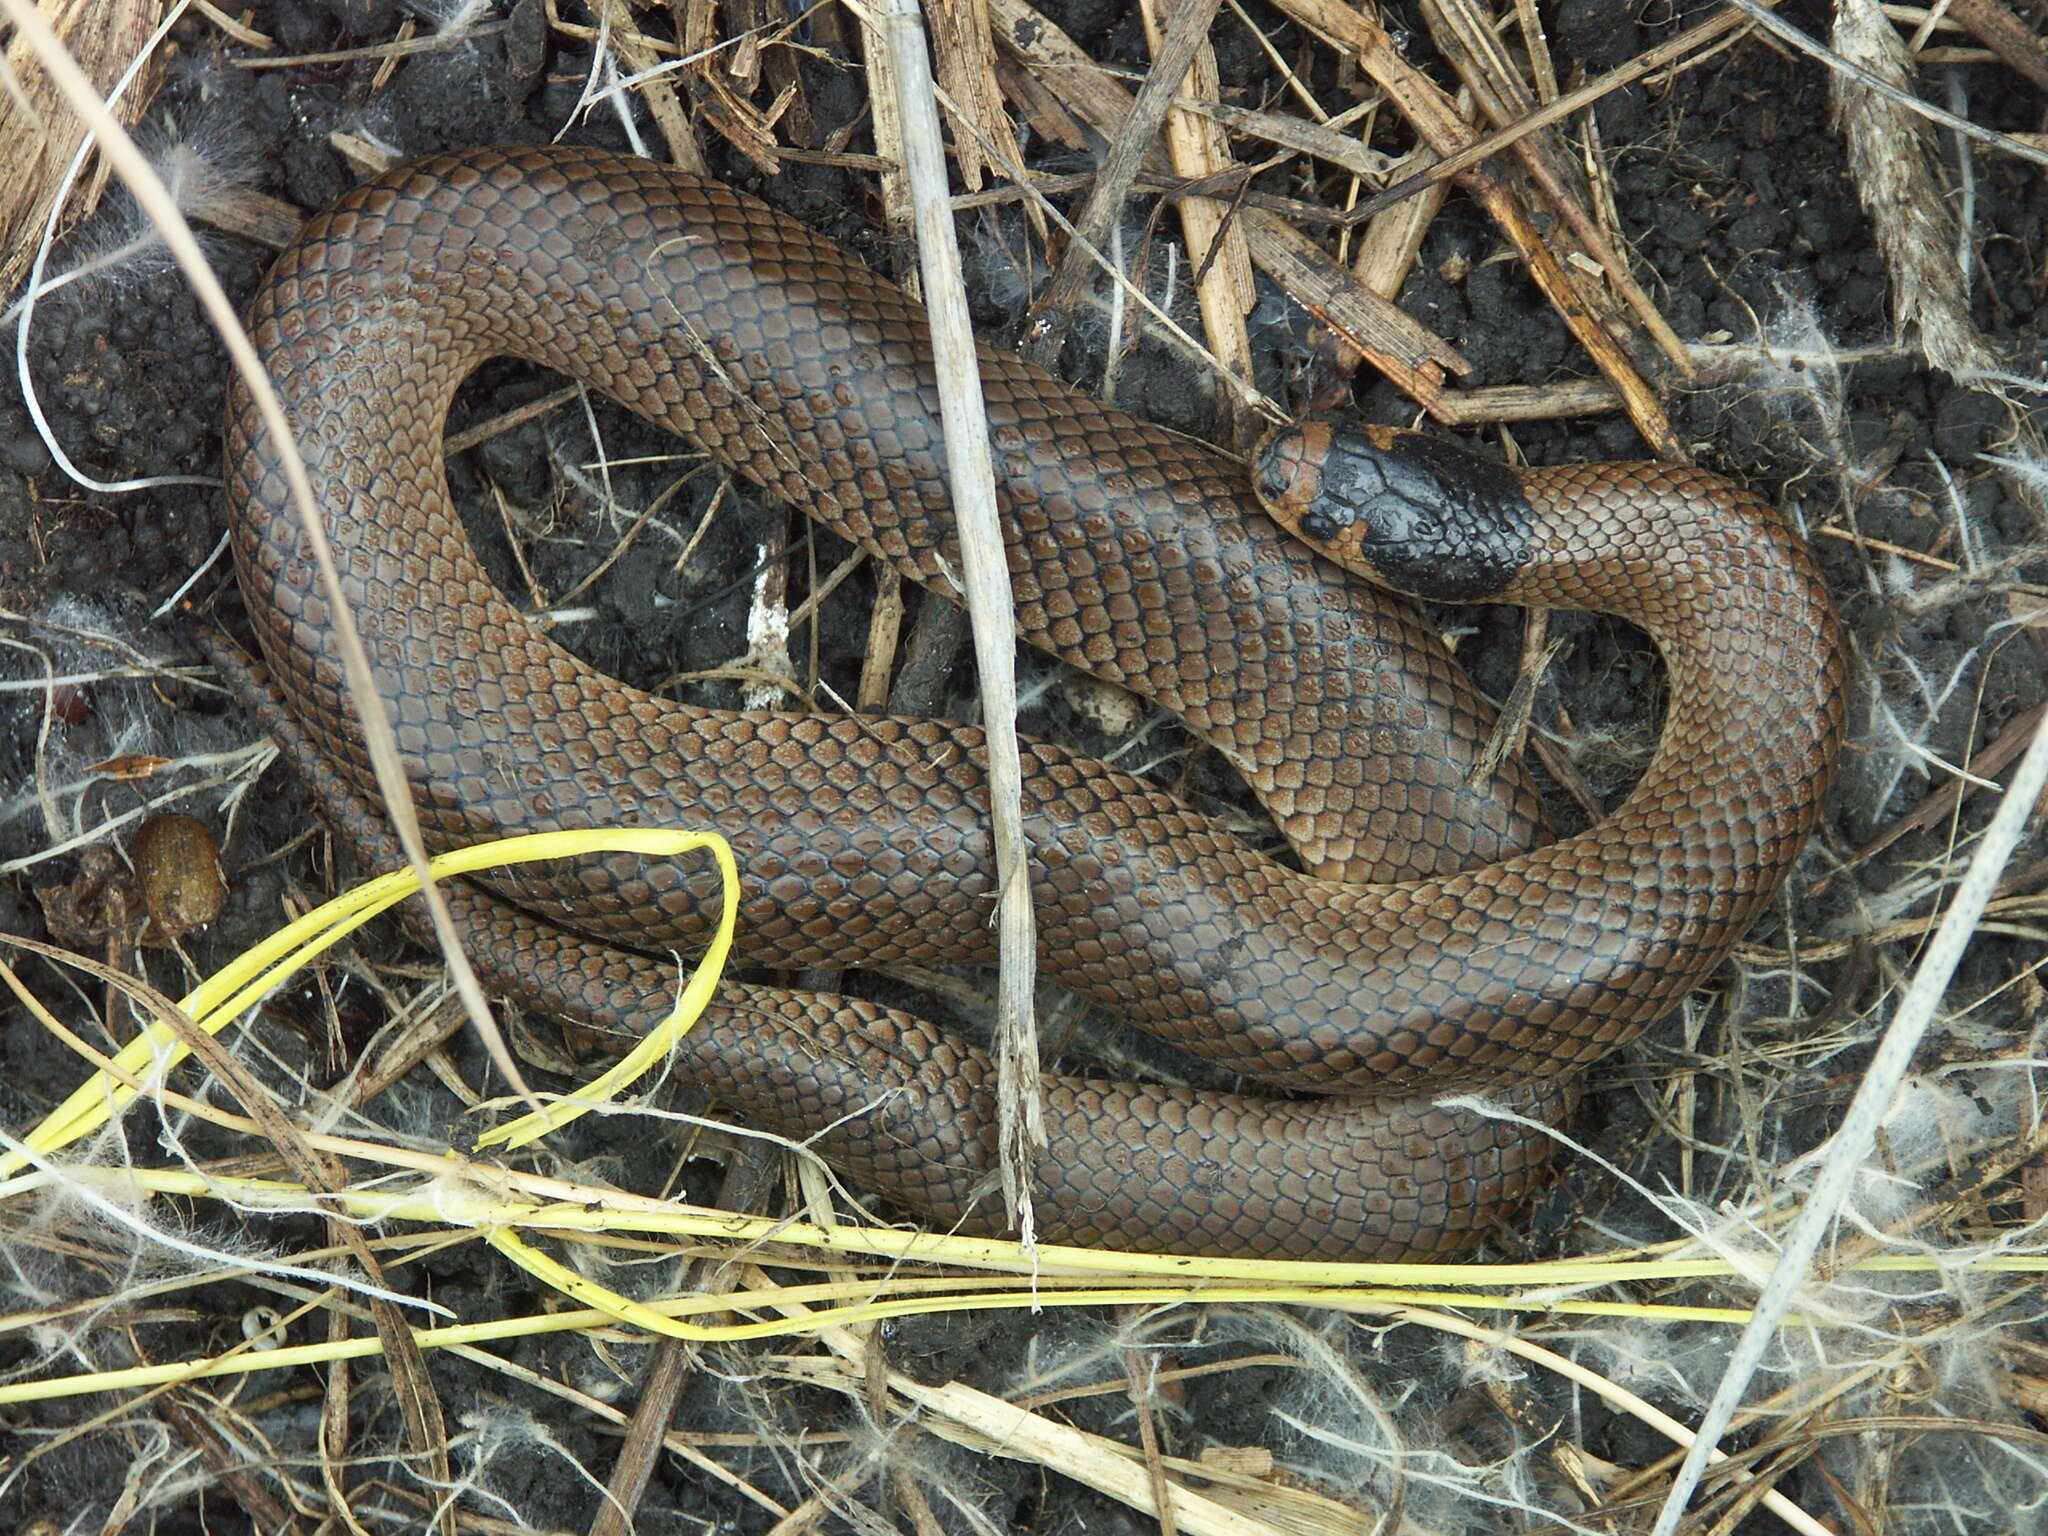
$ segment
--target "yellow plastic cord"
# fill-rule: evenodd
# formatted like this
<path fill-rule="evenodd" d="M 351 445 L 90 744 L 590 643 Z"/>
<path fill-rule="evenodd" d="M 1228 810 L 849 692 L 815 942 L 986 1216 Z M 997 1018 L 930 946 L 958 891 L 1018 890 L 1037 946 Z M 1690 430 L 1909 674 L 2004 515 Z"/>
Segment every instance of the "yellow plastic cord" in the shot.
<path fill-rule="evenodd" d="M 720 919 L 712 941 L 670 1014 L 628 1055 L 576 1097 L 498 1128 L 484 1136 L 482 1144 L 520 1146 L 601 1104 L 647 1071 L 700 1016 L 729 957 L 736 921 L 739 889 L 736 863 L 725 839 L 710 832 L 615 829 L 599 831 L 532 834 L 484 843 L 438 855 L 428 865 L 436 879 L 527 862 L 577 857 L 598 852 L 627 852 L 665 859 L 708 850 L 719 868 L 723 894 Z M 418 877 L 409 867 L 360 884 L 252 946 L 177 1003 L 201 1029 L 217 1035 L 289 976 L 361 926 L 420 889 Z M 168 1025 L 156 1021 L 145 1028 L 114 1057 L 114 1070 L 97 1072 L 22 1139 L 26 1150 L 0 1154 L 0 1180 L 20 1174 L 36 1157 L 49 1155 L 107 1125 L 142 1088 L 161 1081 L 190 1052 Z"/>

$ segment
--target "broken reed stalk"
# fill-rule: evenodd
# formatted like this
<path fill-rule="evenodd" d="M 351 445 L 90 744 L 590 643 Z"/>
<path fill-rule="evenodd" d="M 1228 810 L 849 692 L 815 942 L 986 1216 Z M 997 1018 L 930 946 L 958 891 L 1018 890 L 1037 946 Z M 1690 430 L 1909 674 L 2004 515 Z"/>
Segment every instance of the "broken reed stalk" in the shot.
<path fill-rule="evenodd" d="M 977 356 L 953 223 L 936 102 L 916 0 L 887 0 L 878 11 L 896 91 L 941 408 L 948 473 L 961 542 L 961 585 L 972 622 L 983 707 L 992 834 L 997 864 L 998 1040 L 1001 1163 L 1008 1214 L 1028 1246 L 1033 1236 L 1029 1176 L 1044 1142 L 1034 1004 L 1036 961 L 1016 719 L 1014 606 L 996 500 L 994 470 Z"/>

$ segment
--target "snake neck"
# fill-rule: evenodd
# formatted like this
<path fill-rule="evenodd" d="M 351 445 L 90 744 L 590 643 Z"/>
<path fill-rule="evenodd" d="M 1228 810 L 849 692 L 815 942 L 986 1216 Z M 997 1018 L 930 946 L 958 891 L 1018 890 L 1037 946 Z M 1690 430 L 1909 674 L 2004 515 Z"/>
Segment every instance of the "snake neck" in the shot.
<path fill-rule="evenodd" d="M 1574 1069 L 1607 1055 L 1657 1021 L 1721 962 L 1772 897 L 1815 824 L 1834 772 L 1844 725 L 1844 643 L 1821 577 L 1802 544 L 1774 508 L 1725 481 L 1687 468 L 1614 464 L 1515 472 L 1508 503 L 1455 508 L 1448 524 L 1511 530 L 1515 555 L 1475 574 L 1470 598 L 1611 613 L 1646 630 L 1662 649 L 1670 679 L 1664 728 L 1649 766 L 1619 808 L 1590 830 L 1480 870 L 1390 887 L 1315 886 L 1260 870 L 1229 882 L 1237 910 L 1280 909 L 1299 915 L 1299 936 L 1282 944 L 1261 927 L 1210 922 L 1221 940 L 1193 945 L 1187 983 L 1222 1001 L 1192 1022 L 1196 1054 L 1264 1081 L 1323 1091 L 1385 1088 L 1433 1077 L 1494 1084 Z M 1404 520 L 1379 499 L 1355 523 L 1382 558 Z M 1441 589 L 1428 559 L 1393 562 Z M 1267 975 L 1287 978 L 1279 990 L 1250 984 Z M 1427 537 L 1429 519 L 1408 519 Z"/>
<path fill-rule="evenodd" d="M 1830 598 L 1804 546 L 1776 508 L 1725 480 L 1683 467 L 1608 464 L 1523 472 L 1522 489 L 1534 514 L 1527 554 L 1501 601 L 1608 613 L 1646 630 L 1661 650 L 1669 676 L 1665 722 L 1652 760 L 1619 808 L 1590 829 L 1478 873 L 1419 883 L 1379 906 L 1375 926 L 1414 921 L 1445 935 L 1420 964 L 1415 941 L 1393 936 L 1363 984 L 1397 1000 L 1371 1032 L 1386 1042 L 1462 1032 L 1450 1053 L 1421 1048 L 1394 1064 L 1392 1081 L 1456 1061 L 1470 1077 L 1499 1081 L 1524 1071 L 1533 1041 L 1556 1069 L 1605 1055 L 1655 1022 L 1720 963 L 1772 897 L 1814 828 L 1836 767 L 1845 723 L 1845 645 Z M 1438 995 L 1402 979 L 1420 975 L 1457 999 L 1430 1016 L 1399 999 Z"/>
<path fill-rule="evenodd" d="M 1535 517 L 1527 556 L 1502 599 L 1532 607 L 1577 609 L 1610 614 L 1645 630 L 1663 654 L 1670 682 L 1666 724 L 1653 759 L 1609 826 L 1608 841 L 1634 827 L 1634 813 L 1682 785 L 1696 802 L 1703 786 L 1754 779 L 1759 787 L 1730 797 L 1745 807 L 1751 799 L 1789 800 L 1801 807 L 1800 832 L 1808 831 L 1825 787 L 1802 784 L 1818 764 L 1832 770 L 1844 725 L 1844 647 L 1830 599 L 1803 545 L 1777 508 L 1726 480 L 1684 467 L 1609 464 L 1526 471 L 1522 486 Z"/>

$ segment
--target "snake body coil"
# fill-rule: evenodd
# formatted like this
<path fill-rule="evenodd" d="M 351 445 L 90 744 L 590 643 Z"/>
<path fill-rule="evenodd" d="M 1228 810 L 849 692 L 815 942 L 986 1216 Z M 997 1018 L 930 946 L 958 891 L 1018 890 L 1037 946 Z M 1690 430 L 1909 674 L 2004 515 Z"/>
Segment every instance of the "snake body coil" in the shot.
<path fill-rule="evenodd" d="M 1727 952 L 1779 880 L 1813 824 L 1841 736 L 1841 644 L 1819 575 L 1773 511 L 1719 479 L 1650 465 L 1502 473 L 1518 554 L 1484 583 L 1438 593 L 1419 559 L 1421 593 L 1616 610 L 1653 631 L 1672 666 L 1668 726 L 1640 786 L 1600 828 L 1529 853 L 1536 802 L 1519 781 L 1469 787 L 1487 715 L 1408 611 L 1264 530 L 1226 460 L 1091 402 L 1011 357 L 982 356 L 1022 631 L 1038 645 L 1174 708 L 1246 773 L 1313 874 L 1250 851 L 1152 787 L 1043 743 L 1026 743 L 1026 812 L 1045 971 L 1196 1054 L 1266 1082 L 1330 1095 L 1438 1082 L 1495 1083 L 1537 1113 L 1570 1097 L 1561 1079 L 1653 1022 Z M 484 577 L 447 495 L 440 434 L 456 385 L 480 360 L 512 353 L 582 378 L 944 592 L 953 567 L 923 321 L 900 294 L 827 244 L 733 191 L 593 151 L 502 149 L 421 162 L 351 193 L 276 264 L 252 323 L 298 436 L 432 843 L 610 822 L 715 827 L 740 854 L 746 956 L 768 966 L 987 960 L 990 875 L 979 733 L 926 721 L 708 712 L 656 699 L 588 669 L 526 623 Z M 1517 1128 L 1405 1098 L 1281 1101 L 1056 1079 L 1048 1103 L 1055 1145 L 1039 1175 L 1042 1232 L 1053 1241 L 1359 1258 L 1457 1249 L 1534 1183 L 1542 1144 Z M 853 1173 L 947 1221 L 974 1220 L 991 1142 L 986 1061 L 901 1014 L 741 987 L 686 1044 L 687 1066 L 745 1109 L 805 1135 L 852 1114 L 824 1143 Z M 516 878 L 458 903 L 485 970 L 531 1001 L 626 1024 L 672 990 L 666 952 L 700 938 L 716 895 L 700 872 L 615 857 Z M 276 723 L 322 801 L 361 845 L 385 845 L 323 598 L 271 444 L 238 393 L 227 446 L 238 568 L 286 715 Z M 1413 486 L 1470 487 L 1419 449 L 1386 439 L 1388 522 L 1411 521 Z M 1328 444 L 1306 434 L 1268 453 L 1264 477 L 1283 517 Z M 1344 530 L 1368 561 L 1400 566 L 1387 540 Z"/>

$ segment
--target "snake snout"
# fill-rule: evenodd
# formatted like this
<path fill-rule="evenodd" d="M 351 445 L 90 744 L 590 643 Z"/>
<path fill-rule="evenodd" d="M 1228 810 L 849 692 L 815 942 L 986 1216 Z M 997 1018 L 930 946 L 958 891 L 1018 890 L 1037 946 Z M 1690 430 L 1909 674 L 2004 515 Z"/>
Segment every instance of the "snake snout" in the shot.
<path fill-rule="evenodd" d="M 1285 499 L 1290 489 L 1298 456 L 1298 427 L 1282 427 L 1269 430 L 1260 439 L 1251 457 L 1252 482 L 1254 491 L 1264 505 L 1270 506 Z"/>
<path fill-rule="evenodd" d="M 1252 489 L 1269 515 L 1283 527 L 1300 533 L 1304 519 L 1315 509 L 1322 496 L 1322 467 L 1326 458 L 1331 427 L 1314 423 L 1297 423 L 1275 429 L 1264 437 L 1252 455 Z"/>
<path fill-rule="evenodd" d="M 1259 496 L 1269 504 L 1284 499 L 1290 483 L 1286 469 L 1278 463 L 1269 459 L 1258 465 L 1256 486 Z"/>

